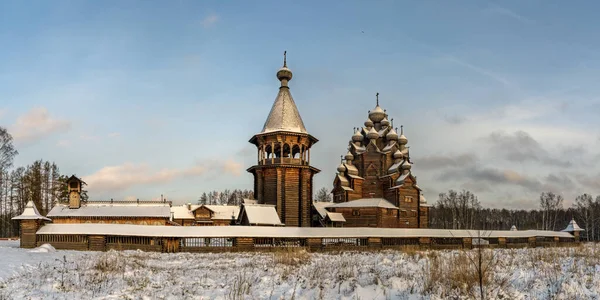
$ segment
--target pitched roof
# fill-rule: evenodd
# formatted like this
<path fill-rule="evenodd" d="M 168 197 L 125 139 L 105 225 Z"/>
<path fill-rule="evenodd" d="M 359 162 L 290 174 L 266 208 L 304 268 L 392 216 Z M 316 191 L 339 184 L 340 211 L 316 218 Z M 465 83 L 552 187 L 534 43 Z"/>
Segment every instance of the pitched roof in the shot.
<path fill-rule="evenodd" d="M 307 131 L 288 87 L 281 87 L 265 123 L 261 133 L 266 133 L 278 131 L 284 131 L 298 133 L 307 133 Z"/>
<path fill-rule="evenodd" d="M 193 212 L 195 208 L 200 207 L 198 206 L 192 206 L 191 210 L 188 209 L 187 205 L 183 204 L 185 205 L 175 206 L 170 207 L 170 211 L 173 215 L 173 219 L 195 219 Z"/>
<path fill-rule="evenodd" d="M 237 219 L 240 211 L 240 207 L 239 206 L 227 205 L 204 205 L 206 208 L 214 212 L 213 217 L 210 219 L 226 220 Z"/>
<path fill-rule="evenodd" d="M 341 207 L 339 208 L 346 207 L 375 207 L 388 208 L 399 209 L 391 203 L 385 199 L 381 198 L 363 198 L 361 199 L 339 203 L 329 206 L 330 207 Z"/>
<path fill-rule="evenodd" d="M 344 218 L 342 213 L 327 212 L 327 217 L 333 222 L 346 222 L 345 218 Z"/>
<path fill-rule="evenodd" d="M 68 205 L 58 204 L 46 215 L 50 218 L 71 217 L 152 217 L 169 218 L 171 210 L 168 204 L 155 204 L 151 205 L 147 204 L 114 204 L 87 204 L 75 209 L 70 209 Z"/>
<path fill-rule="evenodd" d="M 244 205 L 243 210 L 247 217 L 250 225 L 276 225 L 280 226 L 283 225 L 280 220 L 274 205 Z"/>
<path fill-rule="evenodd" d="M 11 218 L 14 220 L 35 220 L 39 219 L 48 221 L 52 221 L 50 219 L 45 217 L 40 214 L 32 200 L 28 201 L 22 214 L 18 216 Z"/>
<path fill-rule="evenodd" d="M 327 211 L 325 208 L 333 204 L 334 203 L 328 202 L 313 202 L 312 204 L 315 209 L 319 214 L 322 217 L 320 218 L 325 218 L 327 215 Z"/>

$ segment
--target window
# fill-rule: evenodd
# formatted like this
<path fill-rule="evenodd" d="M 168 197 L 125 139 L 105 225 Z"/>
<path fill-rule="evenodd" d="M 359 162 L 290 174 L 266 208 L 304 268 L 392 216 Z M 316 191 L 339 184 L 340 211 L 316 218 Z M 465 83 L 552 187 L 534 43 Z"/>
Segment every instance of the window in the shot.
<path fill-rule="evenodd" d="M 360 211 L 358 210 L 353 210 L 352 213 L 353 216 L 360 216 Z"/>
<path fill-rule="evenodd" d="M 407 203 L 411 203 L 413 202 L 413 198 L 410 196 L 405 196 L 405 202 Z"/>

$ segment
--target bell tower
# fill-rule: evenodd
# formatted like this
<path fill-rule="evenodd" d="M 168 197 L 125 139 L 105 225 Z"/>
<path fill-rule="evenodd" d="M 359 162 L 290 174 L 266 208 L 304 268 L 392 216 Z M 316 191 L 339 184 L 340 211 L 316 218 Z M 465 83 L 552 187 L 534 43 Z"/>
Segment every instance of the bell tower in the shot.
<path fill-rule="evenodd" d="M 283 67 L 277 71 L 277 77 L 281 83 L 277 96 L 261 132 L 253 136 L 249 142 L 258 147 L 257 164 L 246 170 L 254 175 L 254 196 L 259 204 L 269 204 L 275 206 L 281 222 L 290 227 L 309 227 L 311 223 L 310 217 L 313 191 L 313 175 L 321 171 L 310 165 L 310 149 L 318 140 L 307 132 L 291 94 L 288 85 L 292 78 L 292 72 L 287 66 L 285 51 Z"/>
<path fill-rule="evenodd" d="M 69 197 L 69 208 L 73 209 L 77 209 L 81 207 L 81 194 L 83 185 L 86 184 L 86 183 L 74 175 L 73 175 L 66 180 Z"/>

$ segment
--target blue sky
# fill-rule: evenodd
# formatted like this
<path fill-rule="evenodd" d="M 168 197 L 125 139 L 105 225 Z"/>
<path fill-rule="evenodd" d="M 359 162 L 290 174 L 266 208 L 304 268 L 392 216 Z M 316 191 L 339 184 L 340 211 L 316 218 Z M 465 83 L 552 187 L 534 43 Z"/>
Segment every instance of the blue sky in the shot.
<path fill-rule="evenodd" d="M 91 199 L 156 198 L 162 193 L 176 202 L 194 202 L 204 190 L 252 187 L 252 176 L 244 170 L 256 162 L 256 151 L 247 140 L 261 129 L 277 93 L 278 82 L 274 74 L 281 65 L 283 51 L 288 50 L 288 64 L 294 73 L 291 90 L 308 131 L 319 139 L 311 154 L 312 164 L 323 171 L 315 177 L 315 188 L 330 187 L 340 154 L 344 154 L 354 126 L 361 125 L 374 105 L 374 94 L 379 91 L 381 104 L 398 125 L 404 124 L 415 164 L 413 170 L 431 203 L 447 189 L 471 189 L 487 207 L 535 208 L 540 191 L 560 191 L 569 203 L 578 193 L 600 194 L 600 151 L 598 82 L 600 78 L 600 42 L 595 12 L 600 8 L 596 2 L 523 1 L 239 1 L 1 1 L 0 8 L 0 124 L 14 135 L 19 152 L 15 165 L 24 165 L 40 158 L 57 162 L 63 173 L 80 175 L 88 182 Z"/>

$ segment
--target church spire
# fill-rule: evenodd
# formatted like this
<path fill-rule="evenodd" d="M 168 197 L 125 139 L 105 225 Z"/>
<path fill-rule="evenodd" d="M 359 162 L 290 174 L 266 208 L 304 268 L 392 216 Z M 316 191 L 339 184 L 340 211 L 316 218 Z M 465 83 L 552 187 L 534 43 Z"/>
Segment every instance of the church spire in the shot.
<path fill-rule="evenodd" d="M 293 99 L 288 86 L 288 82 L 292 79 L 292 71 L 287 66 L 287 51 L 284 51 L 284 58 L 283 67 L 278 70 L 277 77 L 281 82 L 281 87 L 261 132 L 264 133 L 278 131 L 284 131 L 298 133 L 307 133 L 307 132 L 299 112 Z"/>

